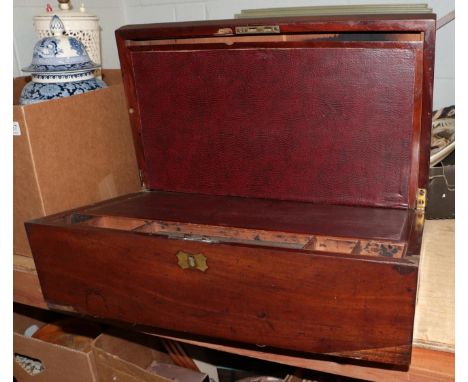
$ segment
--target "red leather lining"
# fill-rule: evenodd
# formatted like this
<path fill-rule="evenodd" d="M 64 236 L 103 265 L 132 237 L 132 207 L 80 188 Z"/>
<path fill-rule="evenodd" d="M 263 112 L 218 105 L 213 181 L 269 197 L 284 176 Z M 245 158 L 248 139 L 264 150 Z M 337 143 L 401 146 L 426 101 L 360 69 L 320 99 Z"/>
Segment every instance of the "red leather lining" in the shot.
<path fill-rule="evenodd" d="M 150 189 L 217 195 L 229 195 L 338 204 L 397 207 L 407 207 L 411 162 L 415 63 L 416 55 L 413 47 L 401 48 L 357 48 L 291 48 L 176 50 L 132 52 L 131 56 L 142 127 L 141 137 L 147 170 L 146 181 Z"/>

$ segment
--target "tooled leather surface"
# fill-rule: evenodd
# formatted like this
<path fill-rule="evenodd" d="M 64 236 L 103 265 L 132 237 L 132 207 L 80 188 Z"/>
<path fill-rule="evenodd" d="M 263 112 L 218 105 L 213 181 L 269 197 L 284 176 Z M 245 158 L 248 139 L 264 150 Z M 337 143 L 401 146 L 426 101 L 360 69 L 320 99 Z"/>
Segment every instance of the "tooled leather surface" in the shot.
<path fill-rule="evenodd" d="M 414 50 L 387 48 L 318 48 L 270 49 L 232 49 L 137 52 L 132 53 L 137 96 L 140 107 L 144 153 L 148 171 L 146 183 L 152 189 L 219 195 L 231 195 L 340 204 L 407 207 L 411 156 L 413 93 L 415 57 Z"/>

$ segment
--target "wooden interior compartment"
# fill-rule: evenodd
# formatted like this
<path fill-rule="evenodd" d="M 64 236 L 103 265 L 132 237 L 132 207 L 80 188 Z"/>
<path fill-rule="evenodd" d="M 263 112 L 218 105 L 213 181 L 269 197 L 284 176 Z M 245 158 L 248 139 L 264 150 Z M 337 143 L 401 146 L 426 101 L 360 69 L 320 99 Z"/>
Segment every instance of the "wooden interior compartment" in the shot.
<path fill-rule="evenodd" d="M 294 232 L 289 232 L 285 229 L 269 229 L 267 223 L 246 227 L 242 224 L 234 225 L 234 221 L 224 218 L 224 224 L 220 225 L 216 219 L 209 219 L 200 224 L 200 217 L 196 217 L 191 221 L 181 221 L 177 219 L 167 219 L 167 215 L 157 213 L 153 216 L 142 217 L 114 215 L 111 211 L 91 211 L 76 212 L 65 217 L 65 223 L 98 228 L 137 232 L 152 235 L 162 235 L 175 239 L 197 241 L 211 243 L 219 243 L 223 242 L 307 250 L 312 251 L 337 253 L 361 256 L 372 256 L 388 258 L 402 258 L 406 254 L 407 240 L 404 235 L 398 238 L 385 238 L 360 235 L 347 235 L 342 236 L 324 231 L 318 232 L 311 227 L 304 226 Z M 312 204 L 278 202 L 270 206 L 271 210 L 280 209 L 287 215 L 285 208 L 302 207 L 305 213 L 304 220 L 313 219 L 319 221 L 324 218 L 320 213 L 322 208 Z M 262 205 L 266 202 L 239 198 L 226 198 L 237 202 L 253 204 L 252 208 L 253 214 L 257 210 L 258 216 L 262 216 Z M 334 206 L 335 210 L 339 211 L 337 217 L 343 219 L 351 219 L 342 211 L 358 214 L 352 207 Z M 364 216 L 357 216 L 351 224 L 362 225 L 362 220 L 370 220 L 373 211 L 369 210 Z M 217 197 L 219 209 L 229 214 L 225 197 Z M 144 194 L 159 197 L 159 207 L 168 201 L 164 197 L 165 193 L 152 192 Z M 200 202 L 200 196 L 192 196 L 194 205 Z M 236 214 L 244 215 L 242 210 L 232 210 Z M 179 207 L 175 204 L 172 208 L 177 211 Z M 270 216 L 265 216 L 265 223 L 269 220 Z M 180 211 L 181 215 L 185 208 L 181 207 Z M 324 225 L 331 223 L 323 221 Z"/>
<path fill-rule="evenodd" d="M 132 231 L 136 230 L 142 226 L 143 226 L 149 223 L 144 220 L 121 217 L 107 216 L 97 216 L 77 214 L 71 214 L 67 220 L 72 224 L 78 224 L 86 226 L 103 228 L 110 229 L 114 229 L 128 231 Z"/>

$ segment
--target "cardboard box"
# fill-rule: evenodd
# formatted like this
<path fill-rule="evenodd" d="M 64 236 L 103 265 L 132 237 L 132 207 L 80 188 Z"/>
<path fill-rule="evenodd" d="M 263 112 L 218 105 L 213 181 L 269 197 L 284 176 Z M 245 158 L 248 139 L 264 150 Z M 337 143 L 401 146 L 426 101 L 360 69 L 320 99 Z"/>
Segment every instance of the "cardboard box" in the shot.
<path fill-rule="evenodd" d="M 112 331 L 100 335 L 93 343 L 93 350 L 98 378 L 100 382 L 114 381 L 125 382 L 173 382 L 175 378 L 180 382 L 204 382 L 209 380 L 206 374 L 205 374 L 182 368 L 175 366 L 173 361 L 161 346 L 157 338 L 139 333 L 133 332 Z M 158 370 L 167 376 L 158 375 L 147 370 L 152 367 L 154 370 Z M 162 368 L 154 368 L 154 365 L 159 363 L 164 364 Z M 169 377 L 168 371 L 173 376 Z"/>
<path fill-rule="evenodd" d="M 32 325 L 41 326 L 48 322 L 47 315 L 38 318 L 20 313 L 14 312 L 13 319 L 14 330 L 13 341 L 13 373 L 18 382 L 48 382 L 52 381 L 71 382 L 96 382 L 97 380 L 93 355 L 92 351 L 84 352 L 58 345 L 50 343 L 24 335 L 25 330 Z M 33 375 L 28 373 L 25 369 L 17 360 L 16 355 L 26 357 L 42 364 L 43 370 L 38 373 Z"/>
<path fill-rule="evenodd" d="M 30 80 L 27 76 L 14 79 L 14 95 L 13 116 L 18 125 L 14 137 L 14 238 L 13 249 L 15 254 L 32 256 L 24 228 L 24 221 L 85 205 L 140 190 L 140 182 L 120 70 L 103 70 L 103 79 L 110 87 L 80 95 L 23 106 L 17 104 L 23 86 Z"/>

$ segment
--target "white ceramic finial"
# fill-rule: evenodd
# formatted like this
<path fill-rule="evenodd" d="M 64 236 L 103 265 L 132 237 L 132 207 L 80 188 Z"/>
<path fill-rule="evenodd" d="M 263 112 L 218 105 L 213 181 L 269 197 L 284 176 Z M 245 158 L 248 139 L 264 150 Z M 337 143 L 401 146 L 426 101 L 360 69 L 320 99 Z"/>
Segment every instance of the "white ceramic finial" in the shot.
<path fill-rule="evenodd" d="M 51 20 L 50 25 L 50 30 L 54 36 L 60 36 L 64 34 L 65 30 L 64 24 L 63 23 L 60 18 L 56 15 L 54 15 Z"/>
<path fill-rule="evenodd" d="M 85 11 L 86 13 L 86 9 L 84 3 L 85 2 L 81 2 L 80 9 L 79 7 L 80 12 L 84 13 Z"/>

